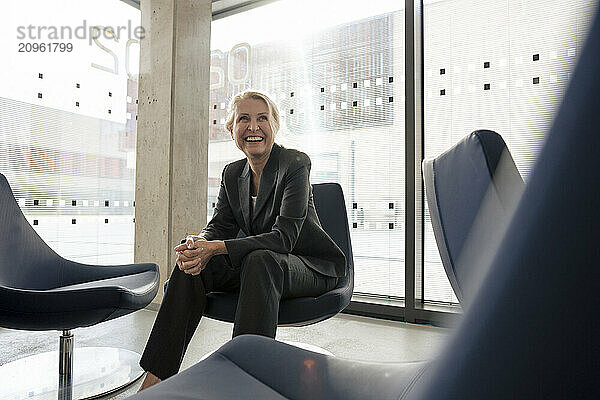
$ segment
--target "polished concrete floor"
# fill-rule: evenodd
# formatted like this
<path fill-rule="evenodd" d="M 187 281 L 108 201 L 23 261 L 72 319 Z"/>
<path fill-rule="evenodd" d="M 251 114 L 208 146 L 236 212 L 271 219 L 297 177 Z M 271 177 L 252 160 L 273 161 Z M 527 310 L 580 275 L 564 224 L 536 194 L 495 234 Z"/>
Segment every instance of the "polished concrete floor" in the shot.
<path fill-rule="evenodd" d="M 339 314 L 333 318 L 307 327 L 278 328 L 277 340 L 301 342 L 318 346 L 331 352 L 337 357 L 369 361 L 399 362 L 431 359 L 438 351 L 448 336 L 449 329 Z M 142 310 L 121 318 L 91 327 L 74 330 L 76 347 L 96 346 L 121 347 L 141 353 L 143 349 L 156 315 L 156 311 Z M 31 332 L 0 329 L 0 365 L 7 363 L 26 356 L 58 349 L 59 332 Z M 216 349 L 230 339 L 233 325 L 204 318 L 201 323 L 191 343 L 183 362 L 182 368 L 186 368 L 194 364 L 206 353 Z M 124 399 L 136 392 L 141 382 L 139 381 L 119 393 L 104 398 Z"/>

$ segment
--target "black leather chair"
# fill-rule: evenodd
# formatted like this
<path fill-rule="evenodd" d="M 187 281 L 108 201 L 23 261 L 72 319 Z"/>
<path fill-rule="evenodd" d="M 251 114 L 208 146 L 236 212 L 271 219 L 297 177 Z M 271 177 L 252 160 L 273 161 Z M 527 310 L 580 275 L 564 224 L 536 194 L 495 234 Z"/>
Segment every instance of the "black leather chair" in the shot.
<path fill-rule="evenodd" d="M 337 286 L 323 295 L 316 297 L 305 297 L 282 300 L 280 305 L 278 326 L 302 326 L 318 322 L 336 315 L 349 304 L 353 292 L 354 270 L 351 242 L 345 203 L 341 185 L 334 183 L 313 184 L 313 198 L 317 214 L 323 228 L 336 243 L 345 254 L 347 261 L 347 271 L 346 276 L 338 280 Z M 227 292 L 212 292 L 207 295 L 207 304 L 203 316 L 226 322 L 233 322 L 238 302 L 238 294 Z M 163 287 L 166 292 L 168 286 L 168 279 Z"/>
<path fill-rule="evenodd" d="M 493 254 L 498 246 L 499 232 L 505 229 L 524 188 L 524 183 L 502 137 L 495 132 L 486 130 L 478 130 L 468 135 L 447 151 L 435 158 L 423 161 L 423 175 L 433 230 L 441 259 L 450 283 L 459 301 L 464 305 L 465 293 L 469 287 L 478 287 L 478 278 L 485 274 L 480 267 L 490 261 L 477 256 Z"/>
<path fill-rule="evenodd" d="M 600 391 L 597 380 L 600 369 L 600 310 L 599 306 L 600 280 L 598 233 L 600 229 L 600 186 L 598 178 L 598 160 L 600 156 L 600 115 L 597 104 L 600 81 L 600 11 L 597 11 L 589 36 L 571 80 L 567 93 L 528 183 L 512 217 L 488 266 L 482 266 L 486 272 L 460 324 L 437 359 L 425 364 L 362 363 L 325 356 L 300 349 L 260 336 L 240 336 L 223 346 L 204 361 L 130 398 L 134 400 L 173 399 L 236 399 L 240 398 L 281 399 L 375 400 L 380 399 L 428 400 L 447 399 L 598 399 Z"/>
<path fill-rule="evenodd" d="M 66 399 L 88 397 L 116 390 L 138 379 L 143 372 L 138 366 L 139 354 L 127 350 L 98 347 L 75 349 L 71 329 L 90 326 L 131 313 L 148 305 L 156 295 L 159 284 L 159 272 L 156 264 L 149 263 L 114 266 L 86 265 L 64 259 L 57 254 L 40 238 L 21 212 L 4 175 L 0 174 L 0 327 L 13 329 L 38 331 L 47 330 L 58 330 L 63 332 L 60 338 L 60 353 L 44 353 L 18 360 L 0 367 L 0 397 L 9 398 L 50 397 L 52 392 L 58 392 L 60 398 Z"/>

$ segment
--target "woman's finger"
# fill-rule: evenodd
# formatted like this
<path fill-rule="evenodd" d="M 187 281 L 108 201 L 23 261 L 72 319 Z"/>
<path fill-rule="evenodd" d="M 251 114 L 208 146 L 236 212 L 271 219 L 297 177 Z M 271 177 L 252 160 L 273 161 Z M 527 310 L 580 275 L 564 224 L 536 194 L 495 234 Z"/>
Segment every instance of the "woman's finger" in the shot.
<path fill-rule="evenodd" d="M 196 267 L 191 270 L 191 275 L 195 276 L 200 274 L 202 271 L 204 269 L 199 266 Z"/>
<path fill-rule="evenodd" d="M 201 273 L 203 269 L 203 267 L 201 263 L 199 263 L 199 264 L 193 267 L 186 269 L 184 272 L 190 275 L 197 275 Z"/>
<path fill-rule="evenodd" d="M 198 243 L 199 242 L 205 242 L 207 241 L 204 237 L 200 236 L 195 236 L 194 238 L 194 242 L 197 247 Z"/>
<path fill-rule="evenodd" d="M 188 262 L 193 260 L 197 258 L 198 257 L 187 257 L 182 254 L 180 254 L 179 253 L 178 258 L 181 262 Z"/>
<path fill-rule="evenodd" d="M 205 241 L 207 240 L 203 237 L 198 235 L 187 235 L 185 240 L 185 244 L 187 248 L 191 249 L 196 247 L 196 242 Z"/>
<path fill-rule="evenodd" d="M 187 235 L 185 244 L 188 249 L 192 249 L 194 246 L 194 237 L 192 236 L 188 236 Z"/>
<path fill-rule="evenodd" d="M 202 242 L 206 242 L 206 240 L 202 238 L 201 240 L 193 241 L 195 242 L 187 241 L 185 242 L 187 243 L 180 244 L 174 247 L 174 251 L 178 252 L 182 252 L 187 251 L 198 249 L 201 245 Z"/>
<path fill-rule="evenodd" d="M 182 252 L 183 256 L 189 258 L 195 258 L 199 256 L 201 254 L 202 250 L 203 249 L 200 248 L 196 249 L 186 250 Z"/>
<path fill-rule="evenodd" d="M 178 258 L 185 262 L 190 261 L 197 258 L 202 256 L 203 254 L 203 250 L 201 249 L 195 249 L 193 250 L 187 250 L 178 254 Z"/>
<path fill-rule="evenodd" d="M 200 263 L 200 259 L 198 258 L 196 258 L 190 261 L 184 262 L 183 263 L 183 268 L 186 270 L 196 266 Z"/>
<path fill-rule="evenodd" d="M 180 244 L 174 247 L 174 251 L 179 252 L 183 251 L 187 249 L 187 247 L 185 243 L 181 244 Z"/>

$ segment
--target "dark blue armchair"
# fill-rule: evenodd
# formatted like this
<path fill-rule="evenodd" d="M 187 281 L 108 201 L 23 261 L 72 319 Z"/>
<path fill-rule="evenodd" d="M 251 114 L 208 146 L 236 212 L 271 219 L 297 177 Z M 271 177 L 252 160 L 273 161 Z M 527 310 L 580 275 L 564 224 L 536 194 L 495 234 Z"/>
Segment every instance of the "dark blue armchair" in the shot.
<path fill-rule="evenodd" d="M 345 254 L 347 262 L 346 276 L 339 279 L 335 288 L 317 297 L 306 297 L 287 299 L 282 300 L 280 305 L 278 326 L 302 326 L 318 322 L 336 315 L 350 303 L 353 291 L 354 281 L 354 268 L 351 241 L 345 202 L 341 186 L 335 183 L 313 184 L 313 198 L 317 214 L 323 228 L 336 243 Z M 213 292 L 207 294 L 207 304 L 203 315 L 210 318 L 226 322 L 234 322 L 238 299 L 238 294 L 229 292 Z M 168 279 L 163 287 L 166 292 L 168 286 Z"/>
<path fill-rule="evenodd" d="M 53 330 L 61 331 L 59 352 L 39 354 L 0 366 L 0 397 L 6 398 L 51 397 L 63 399 L 90 397 L 116 390 L 138 379 L 143 372 L 138 365 L 140 355 L 129 350 L 97 347 L 74 349 L 73 329 L 90 326 L 122 316 L 143 308 L 150 303 L 158 291 L 159 281 L 158 265 L 152 263 L 112 266 L 87 265 L 64 259 L 56 253 L 41 239 L 22 213 L 4 175 L 0 174 L 0 327 L 13 329 L 34 331 Z"/>

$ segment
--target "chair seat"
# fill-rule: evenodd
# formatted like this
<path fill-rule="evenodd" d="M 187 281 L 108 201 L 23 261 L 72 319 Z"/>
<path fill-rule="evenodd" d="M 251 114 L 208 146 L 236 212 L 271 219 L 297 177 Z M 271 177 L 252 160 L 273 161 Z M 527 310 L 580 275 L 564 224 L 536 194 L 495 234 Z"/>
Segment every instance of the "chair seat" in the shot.
<path fill-rule="evenodd" d="M 272 339 L 253 335 L 242 335 L 227 343 L 202 362 L 157 385 L 150 390 L 144 391 L 129 399 L 142 398 L 146 400 L 176 398 L 181 400 L 196 399 L 218 399 L 222 400 L 243 398 L 268 400 L 293 399 L 325 399 L 332 400 L 395 399 L 408 388 L 424 369 L 427 364 L 423 362 L 388 364 L 344 360 L 298 348 Z"/>
<path fill-rule="evenodd" d="M 278 326 L 302 326 L 321 321 L 335 315 L 347 305 L 347 300 L 351 295 L 352 288 L 346 287 L 340 287 L 325 293 L 317 297 L 304 297 L 282 300 L 280 305 Z M 228 292 L 212 292 L 207 295 L 207 305 L 204 314 L 207 317 L 227 322 L 234 322 L 234 318 L 236 310 L 239 294 Z"/>
<path fill-rule="evenodd" d="M 158 288 L 159 272 L 155 263 L 140 264 L 114 267 L 106 266 L 96 266 L 103 277 L 113 269 L 115 274 L 125 273 L 133 267 L 140 272 L 135 273 L 62 286 L 43 290 L 15 288 L 0 285 L 0 317 L 3 327 L 15 329 L 40 330 L 66 330 L 88 326 L 124 315 L 145 307 L 154 297 Z"/>

